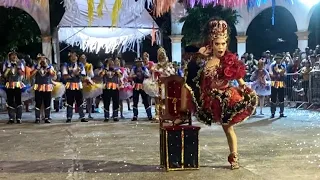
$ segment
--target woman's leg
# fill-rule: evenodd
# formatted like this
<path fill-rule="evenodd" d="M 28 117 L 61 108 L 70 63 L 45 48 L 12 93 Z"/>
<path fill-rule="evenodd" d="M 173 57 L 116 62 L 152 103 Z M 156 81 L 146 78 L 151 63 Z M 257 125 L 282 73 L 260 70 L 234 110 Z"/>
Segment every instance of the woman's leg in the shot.
<path fill-rule="evenodd" d="M 230 155 L 228 156 L 228 160 L 231 165 L 231 169 L 238 169 L 239 167 L 238 161 L 238 157 L 237 152 L 238 152 L 237 145 L 237 137 L 235 132 L 233 126 L 229 125 L 224 125 L 222 126 L 227 138 L 230 152 Z"/>
<path fill-rule="evenodd" d="M 92 110 L 93 98 L 87 98 L 86 100 L 87 104 L 86 105 L 87 111 L 89 115 L 88 116 L 89 119 L 93 119 L 92 115 L 91 117 Z"/>
<path fill-rule="evenodd" d="M 126 100 L 128 108 L 128 111 L 131 111 L 130 102 L 130 98 L 129 98 L 127 99 Z"/>
<path fill-rule="evenodd" d="M 119 100 L 120 109 L 120 113 L 121 119 L 125 119 L 125 117 L 123 115 L 123 100 Z"/>
<path fill-rule="evenodd" d="M 259 98 L 260 104 L 260 114 L 263 115 L 262 110 L 263 110 L 265 97 L 264 96 L 260 96 Z"/>

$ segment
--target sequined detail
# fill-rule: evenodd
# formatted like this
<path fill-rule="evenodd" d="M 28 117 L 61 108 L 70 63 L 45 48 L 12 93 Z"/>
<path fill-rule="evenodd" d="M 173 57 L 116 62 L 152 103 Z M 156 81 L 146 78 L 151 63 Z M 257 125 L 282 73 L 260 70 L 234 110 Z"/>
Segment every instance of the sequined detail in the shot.
<path fill-rule="evenodd" d="M 117 83 L 109 82 L 107 83 L 106 83 L 104 88 L 106 89 L 115 90 L 119 88 L 119 85 Z"/>
<path fill-rule="evenodd" d="M 83 87 L 81 82 L 67 82 L 65 87 L 67 88 L 65 89 L 76 90 L 81 90 Z"/>
<path fill-rule="evenodd" d="M 282 81 L 272 81 L 271 84 L 272 87 L 277 88 L 284 88 L 285 87 L 285 83 Z"/>
<path fill-rule="evenodd" d="M 143 84 L 137 83 L 134 85 L 134 89 L 137 90 L 142 90 L 143 88 Z"/>
<path fill-rule="evenodd" d="M 53 89 L 53 85 L 51 84 L 35 84 L 33 88 L 35 91 L 46 92 L 51 92 Z"/>
<path fill-rule="evenodd" d="M 25 87 L 24 83 L 20 82 L 7 82 L 5 86 L 7 89 L 17 89 L 15 88 L 20 89 L 21 89 Z"/>

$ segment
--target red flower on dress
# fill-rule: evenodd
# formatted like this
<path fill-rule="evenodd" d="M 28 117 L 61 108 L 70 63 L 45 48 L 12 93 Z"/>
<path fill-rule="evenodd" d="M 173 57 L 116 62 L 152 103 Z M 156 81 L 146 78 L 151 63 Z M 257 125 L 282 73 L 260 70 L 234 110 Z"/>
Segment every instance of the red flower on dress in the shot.
<path fill-rule="evenodd" d="M 246 73 L 244 64 L 240 61 L 237 58 L 235 54 L 229 52 L 225 52 L 227 53 L 221 58 L 221 66 L 220 70 L 218 70 L 222 76 L 222 78 L 228 80 L 232 80 L 239 79 L 244 77 Z"/>
<path fill-rule="evenodd" d="M 224 76 L 228 78 L 232 78 L 234 74 L 231 68 L 229 67 L 225 67 L 224 70 Z"/>

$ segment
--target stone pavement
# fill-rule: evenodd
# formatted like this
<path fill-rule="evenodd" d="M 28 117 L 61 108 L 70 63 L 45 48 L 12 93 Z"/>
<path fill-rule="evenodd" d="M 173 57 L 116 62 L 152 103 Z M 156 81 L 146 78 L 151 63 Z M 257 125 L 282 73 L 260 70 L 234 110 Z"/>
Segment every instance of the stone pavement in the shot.
<path fill-rule="evenodd" d="M 29 113 L 24 114 L 24 124 L 5 125 L 7 114 L 0 114 L 0 179 L 17 180 L 40 180 L 44 179 L 57 180 L 119 180 L 123 179 L 130 180 L 186 180 L 205 180 L 209 179 L 224 180 L 315 180 L 320 179 L 320 113 L 302 110 L 286 109 L 287 118 L 268 120 L 268 109 L 265 109 L 266 117 L 256 116 L 237 126 L 236 130 L 238 137 L 241 169 L 231 171 L 227 162 L 228 150 L 227 142 L 221 127 L 217 126 L 208 127 L 195 122 L 196 124 L 201 126 L 200 137 L 201 152 L 200 159 L 201 166 L 200 170 L 191 171 L 165 172 L 159 168 L 159 136 L 158 125 L 145 121 L 132 122 L 128 120 L 122 120 L 116 123 L 112 122 L 106 123 L 101 122 L 102 114 L 94 114 L 95 120 L 88 123 L 75 122 L 71 124 L 64 124 L 65 112 L 53 113 L 53 123 L 37 125 L 32 123 L 34 116 Z M 125 116 L 132 117 L 128 112 Z"/>

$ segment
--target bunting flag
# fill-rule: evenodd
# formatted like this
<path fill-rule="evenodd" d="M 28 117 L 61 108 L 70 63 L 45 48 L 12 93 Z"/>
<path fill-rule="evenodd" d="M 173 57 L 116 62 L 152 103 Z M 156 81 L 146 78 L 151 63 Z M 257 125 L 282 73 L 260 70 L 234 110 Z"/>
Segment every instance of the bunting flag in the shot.
<path fill-rule="evenodd" d="M 154 22 L 153 24 L 151 36 L 151 45 L 153 46 L 156 41 L 156 31 L 154 26 Z"/>
<path fill-rule="evenodd" d="M 94 0 L 87 0 L 88 8 L 88 18 L 89 26 L 93 25 L 92 24 L 92 23 L 94 16 Z"/>
<path fill-rule="evenodd" d="M 122 4 L 122 0 L 115 0 L 115 2 L 113 6 L 112 15 L 111 17 L 112 21 L 112 26 L 116 26 L 118 21 L 119 15 L 120 9 L 121 11 Z"/>
<path fill-rule="evenodd" d="M 103 8 L 105 5 L 105 0 L 100 0 L 99 4 L 97 8 L 97 13 L 99 18 L 100 16 L 100 19 L 103 15 Z"/>
<path fill-rule="evenodd" d="M 157 17 L 159 17 L 166 13 L 170 11 L 171 7 L 178 1 L 176 0 L 155 0 L 153 1 L 154 5 L 154 15 Z"/>

